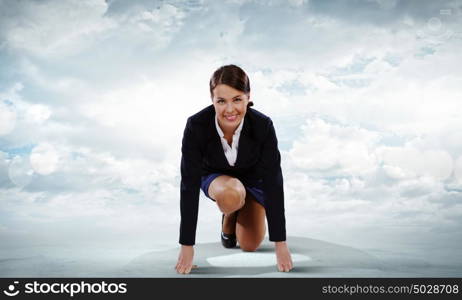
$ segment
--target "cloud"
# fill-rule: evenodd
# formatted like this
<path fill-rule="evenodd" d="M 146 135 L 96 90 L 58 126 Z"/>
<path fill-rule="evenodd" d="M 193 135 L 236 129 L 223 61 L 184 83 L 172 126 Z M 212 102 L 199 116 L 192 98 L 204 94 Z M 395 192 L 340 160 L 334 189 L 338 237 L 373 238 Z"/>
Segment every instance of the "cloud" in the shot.
<path fill-rule="evenodd" d="M 429 0 L 420 1 L 416 0 L 407 1 L 401 0 L 381 0 L 359 1 L 354 1 L 354 3 L 346 3 L 340 0 L 332 1 L 313 0 L 309 2 L 309 10 L 316 14 L 325 15 L 352 24 L 393 27 L 393 25 L 397 23 L 405 17 L 409 17 L 418 22 L 422 22 L 440 14 L 440 10 L 445 9 L 452 9 L 455 13 L 460 7 L 460 2 L 456 1 L 441 1 L 437 2 Z"/>
<path fill-rule="evenodd" d="M 64 52 L 69 55 L 84 50 L 89 43 L 93 42 L 92 37 L 113 27 L 114 25 L 110 20 L 101 18 L 107 8 L 106 3 L 102 0 L 76 1 L 52 1 L 10 2 L 2 1 L 0 9 L 3 13 L 0 15 L 2 20 L 1 25 L 0 37 L 3 41 L 2 45 L 13 51 L 25 51 L 29 54 L 42 56 L 63 55 Z"/>
<path fill-rule="evenodd" d="M 455 162 L 454 173 L 454 174 L 458 184 L 461 185 L 462 185 L 462 156 L 460 156 L 460 158 L 459 156 Z"/>
<path fill-rule="evenodd" d="M 33 148 L 30 155 L 30 162 L 34 171 L 38 173 L 43 175 L 47 175 L 53 173 L 56 169 L 59 159 L 58 154 L 52 145 L 47 143 L 42 143 Z"/>
<path fill-rule="evenodd" d="M 347 175 L 362 176 L 366 175 L 374 170 L 376 166 L 376 158 L 370 148 L 377 144 L 379 138 L 379 134 L 359 128 L 330 124 L 320 119 L 313 120 L 308 120 L 306 125 L 303 126 L 303 137 L 295 141 L 289 153 L 290 167 L 309 172 L 320 173 L 324 172 L 332 176 L 341 175 Z"/>
<path fill-rule="evenodd" d="M 44 122 L 45 121 L 50 117 L 51 113 L 50 109 L 46 106 L 38 104 L 29 107 L 26 113 L 26 119 L 27 119 L 32 122 L 39 123 L 39 124 Z"/>
<path fill-rule="evenodd" d="M 289 233 L 369 246 L 373 243 L 405 242 L 412 239 L 431 242 L 443 240 L 461 228 L 462 153 L 460 109 L 460 1 L 355 1 L 347 5 L 340 1 L 313 1 L 232 1 L 225 3 L 210 1 L 57 1 L 0 2 L 0 59 L 2 63 L 0 93 L 0 195 L 3 232 L 14 230 L 38 237 L 51 226 L 61 225 L 63 230 L 53 238 L 62 238 L 69 234 L 84 237 L 86 228 L 79 225 L 83 219 L 99 228 L 93 234 L 117 237 L 116 231 L 132 236 L 141 231 L 148 236 L 161 231 L 170 242 L 179 225 L 179 168 L 181 136 L 187 117 L 210 104 L 208 81 L 213 71 L 222 64 L 237 63 L 249 73 L 255 108 L 270 116 L 276 127 L 283 163 L 288 229 Z M 202 194 L 198 238 L 213 239 L 216 209 Z"/>
<path fill-rule="evenodd" d="M 14 129 L 16 121 L 16 113 L 12 107 L 11 106 L 10 102 L 3 100 L 0 104 L 0 135 L 4 135 L 9 133 Z"/>
<path fill-rule="evenodd" d="M 453 161 L 450 155 L 443 150 L 433 150 L 421 151 L 408 147 L 384 147 L 379 150 L 382 157 L 385 171 L 393 178 L 398 179 L 412 178 L 425 175 L 433 177 L 438 180 L 445 180 L 450 176 L 453 168 Z"/>
<path fill-rule="evenodd" d="M 10 163 L 9 162 L 8 175 L 9 179 L 17 186 L 21 188 L 25 187 L 27 185 L 32 181 L 32 177 L 34 173 L 29 161 L 28 161 L 27 157 L 16 155 L 18 156 L 14 156 Z"/>

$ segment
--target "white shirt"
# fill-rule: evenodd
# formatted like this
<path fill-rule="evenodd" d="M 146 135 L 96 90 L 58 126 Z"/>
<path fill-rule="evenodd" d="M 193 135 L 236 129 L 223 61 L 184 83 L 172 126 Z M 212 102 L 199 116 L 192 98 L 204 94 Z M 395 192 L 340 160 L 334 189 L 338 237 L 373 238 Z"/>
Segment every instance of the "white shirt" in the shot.
<path fill-rule="evenodd" d="M 232 142 L 231 146 L 229 145 L 227 141 L 224 137 L 224 134 L 218 123 L 217 115 L 215 113 L 215 122 L 216 128 L 221 140 L 224 152 L 230 166 L 234 166 L 237 156 L 238 147 L 240 135 L 243 126 L 244 120 L 243 118 L 240 124 L 236 129 L 232 138 Z"/>

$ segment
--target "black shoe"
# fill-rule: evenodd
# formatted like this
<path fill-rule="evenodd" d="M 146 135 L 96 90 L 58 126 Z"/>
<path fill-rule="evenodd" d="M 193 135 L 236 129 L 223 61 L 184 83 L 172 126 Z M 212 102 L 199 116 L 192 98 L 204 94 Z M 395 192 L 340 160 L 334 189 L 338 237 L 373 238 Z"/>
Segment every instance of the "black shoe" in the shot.
<path fill-rule="evenodd" d="M 236 236 L 233 232 L 233 234 L 228 234 L 224 233 L 221 229 L 221 241 L 222 245 L 226 248 L 235 248 L 237 243 Z M 224 214 L 222 214 L 222 228 L 223 226 L 224 218 Z"/>

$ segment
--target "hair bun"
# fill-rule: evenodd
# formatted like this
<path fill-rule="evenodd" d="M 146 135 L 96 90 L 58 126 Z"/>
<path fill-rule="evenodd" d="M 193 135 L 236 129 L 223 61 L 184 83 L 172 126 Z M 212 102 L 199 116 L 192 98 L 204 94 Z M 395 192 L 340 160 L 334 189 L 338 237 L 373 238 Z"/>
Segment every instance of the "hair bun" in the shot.
<path fill-rule="evenodd" d="M 247 107 L 250 107 L 254 105 L 253 101 L 249 101 Z"/>

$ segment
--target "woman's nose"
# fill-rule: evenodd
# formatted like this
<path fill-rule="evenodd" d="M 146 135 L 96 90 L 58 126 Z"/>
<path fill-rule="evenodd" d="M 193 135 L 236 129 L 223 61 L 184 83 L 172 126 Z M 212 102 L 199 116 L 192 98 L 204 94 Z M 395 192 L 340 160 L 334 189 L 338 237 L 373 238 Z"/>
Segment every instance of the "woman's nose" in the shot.
<path fill-rule="evenodd" d="M 233 112 L 234 108 L 232 103 L 228 103 L 226 106 L 226 112 L 230 113 L 228 112 Z"/>

